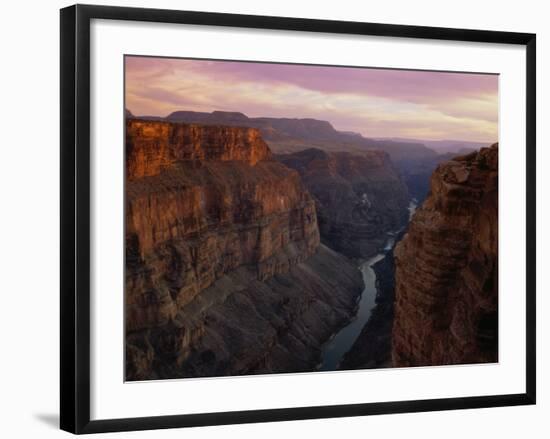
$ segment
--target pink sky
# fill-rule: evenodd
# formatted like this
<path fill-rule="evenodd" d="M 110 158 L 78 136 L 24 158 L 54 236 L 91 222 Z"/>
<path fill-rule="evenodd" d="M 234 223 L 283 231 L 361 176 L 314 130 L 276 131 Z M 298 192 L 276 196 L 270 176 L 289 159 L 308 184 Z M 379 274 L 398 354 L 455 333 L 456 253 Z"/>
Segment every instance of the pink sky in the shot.
<path fill-rule="evenodd" d="M 494 75 L 321 66 L 137 57 L 126 57 L 126 107 L 135 115 L 165 116 L 175 110 L 212 111 L 239 111 L 251 117 L 267 116 L 271 117 L 314 118 L 330 121 L 336 129 L 359 132 L 368 137 L 404 137 L 426 139 L 455 139 L 488 142 L 498 141 L 498 76 Z"/>

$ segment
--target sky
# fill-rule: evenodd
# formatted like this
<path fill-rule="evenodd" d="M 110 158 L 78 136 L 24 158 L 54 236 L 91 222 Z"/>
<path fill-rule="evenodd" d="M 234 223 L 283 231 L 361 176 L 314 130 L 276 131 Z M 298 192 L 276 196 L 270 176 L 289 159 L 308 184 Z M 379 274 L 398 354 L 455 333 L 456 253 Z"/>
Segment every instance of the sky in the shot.
<path fill-rule="evenodd" d="M 498 142 L 498 75 L 368 68 L 322 66 L 141 57 L 125 57 L 126 107 L 136 116 L 165 116 L 176 110 L 206 111 L 239 111 L 250 117 L 273 117 L 328 119 L 337 130 L 359 132 L 366 137 L 398 137 L 431 140 L 449 139 L 484 142 Z"/>

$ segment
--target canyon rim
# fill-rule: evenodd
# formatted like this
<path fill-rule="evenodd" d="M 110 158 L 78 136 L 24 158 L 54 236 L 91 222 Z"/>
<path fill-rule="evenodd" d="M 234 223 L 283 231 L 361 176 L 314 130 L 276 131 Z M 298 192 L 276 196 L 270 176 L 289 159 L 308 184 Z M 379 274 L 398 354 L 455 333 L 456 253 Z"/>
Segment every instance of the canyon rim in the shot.
<path fill-rule="evenodd" d="M 125 329 L 125 376 L 128 381 L 385 368 L 490 363 L 498 362 L 498 75 L 448 72 L 127 56 L 125 60 Z"/>

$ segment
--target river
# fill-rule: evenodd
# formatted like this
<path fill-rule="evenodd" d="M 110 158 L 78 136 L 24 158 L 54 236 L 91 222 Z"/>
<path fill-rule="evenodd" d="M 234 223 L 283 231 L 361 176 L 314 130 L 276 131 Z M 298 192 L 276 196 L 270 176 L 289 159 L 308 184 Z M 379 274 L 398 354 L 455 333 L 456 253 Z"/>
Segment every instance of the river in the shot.
<path fill-rule="evenodd" d="M 385 254 L 393 248 L 397 234 L 402 230 L 388 233 L 388 238 L 382 252 L 363 262 L 359 266 L 364 282 L 364 288 L 358 300 L 358 307 L 357 312 L 352 321 L 333 336 L 323 347 L 322 358 L 317 370 L 322 371 L 332 371 L 337 369 L 340 362 L 343 357 L 351 348 L 363 328 L 367 322 L 376 303 L 375 302 L 377 292 L 376 285 L 376 275 L 372 267 L 377 262 L 384 258 Z M 409 212 L 409 221 L 412 217 L 417 207 L 417 203 L 414 198 L 410 203 L 408 208 Z"/>

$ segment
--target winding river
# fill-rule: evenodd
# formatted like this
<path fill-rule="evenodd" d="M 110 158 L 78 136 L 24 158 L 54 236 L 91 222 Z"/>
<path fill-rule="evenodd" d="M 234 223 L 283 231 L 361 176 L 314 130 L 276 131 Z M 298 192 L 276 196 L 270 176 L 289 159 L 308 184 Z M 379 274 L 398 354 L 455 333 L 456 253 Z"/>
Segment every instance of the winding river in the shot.
<path fill-rule="evenodd" d="M 333 336 L 323 347 L 322 358 L 317 370 L 322 371 L 332 371 L 337 369 L 340 362 L 345 354 L 349 351 L 368 320 L 375 305 L 375 301 L 377 292 L 376 285 L 376 275 L 372 267 L 377 262 L 384 258 L 385 254 L 392 249 L 395 243 L 396 236 L 401 230 L 388 234 L 388 239 L 381 253 L 378 254 L 360 264 L 359 268 L 362 274 L 364 284 L 364 288 L 362 293 L 358 300 L 358 310 L 352 321 Z M 417 202 L 414 198 L 410 203 L 408 208 L 409 212 L 409 221 L 412 217 L 417 207 Z"/>

